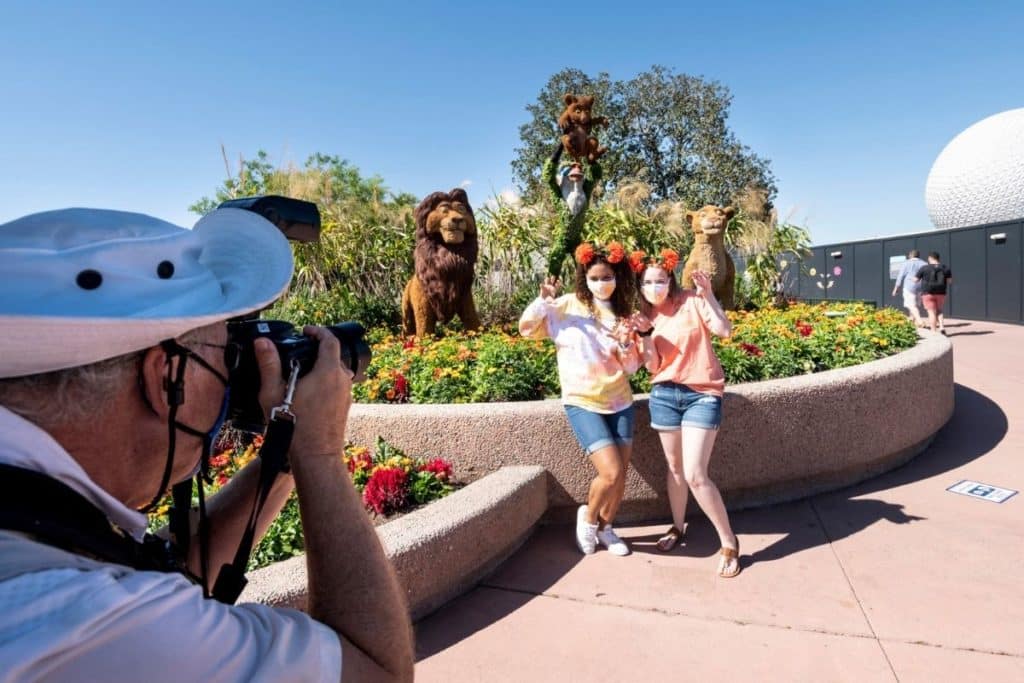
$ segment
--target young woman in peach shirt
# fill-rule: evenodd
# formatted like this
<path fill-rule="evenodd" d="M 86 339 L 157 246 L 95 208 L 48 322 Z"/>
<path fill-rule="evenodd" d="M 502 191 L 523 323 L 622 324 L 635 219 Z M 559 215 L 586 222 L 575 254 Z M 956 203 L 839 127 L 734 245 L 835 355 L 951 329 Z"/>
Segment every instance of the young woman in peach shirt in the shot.
<path fill-rule="evenodd" d="M 681 290 L 673 274 L 679 256 L 673 251 L 665 249 L 658 260 L 646 260 L 643 252 L 635 252 L 630 260 L 641 290 L 640 309 L 653 325 L 640 336 L 646 366 L 652 372 L 652 389 L 649 400 L 652 428 L 658 432 L 668 464 L 667 485 L 673 524 L 656 546 L 663 552 L 671 551 L 683 537 L 685 509 L 690 491 L 715 528 L 720 538 L 719 577 L 730 578 L 740 573 L 738 540 L 732 530 L 720 492 L 708 476 L 708 465 L 720 423 L 725 380 L 724 373 L 712 347 L 711 336 L 728 337 L 731 333 L 731 324 L 714 295 L 708 275 L 702 272 L 693 273 L 695 290 Z"/>

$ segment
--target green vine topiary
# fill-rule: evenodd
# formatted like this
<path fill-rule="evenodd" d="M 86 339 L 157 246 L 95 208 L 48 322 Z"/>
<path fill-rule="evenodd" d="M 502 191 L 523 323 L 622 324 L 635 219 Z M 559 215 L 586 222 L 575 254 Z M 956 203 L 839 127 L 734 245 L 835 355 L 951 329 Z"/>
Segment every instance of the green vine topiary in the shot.
<path fill-rule="evenodd" d="M 563 147 L 559 141 L 556 151 L 544 164 L 542 175 L 551 193 L 554 204 L 557 208 L 559 219 L 552 235 L 551 248 L 547 264 L 548 275 L 556 276 L 560 275 L 566 257 L 573 252 L 580 242 L 587 213 L 593 193 L 603 174 L 600 164 L 596 161 L 586 165 L 584 173 L 583 189 L 585 201 L 580 209 L 573 214 L 563 199 L 558 166 Z"/>

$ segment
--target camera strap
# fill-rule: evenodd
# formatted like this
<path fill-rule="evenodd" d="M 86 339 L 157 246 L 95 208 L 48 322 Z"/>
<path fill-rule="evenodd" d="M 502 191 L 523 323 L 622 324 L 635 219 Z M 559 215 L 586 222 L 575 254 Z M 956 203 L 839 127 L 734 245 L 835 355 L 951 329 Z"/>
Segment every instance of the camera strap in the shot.
<path fill-rule="evenodd" d="M 179 556 L 169 541 L 149 533 L 139 542 L 109 522 L 105 514 L 82 495 L 67 485 L 42 473 L 6 464 L 0 464 L 0 529 L 28 534 L 32 539 L 75 555 L 146 571 L 172 572 L 181 574 L 194 583 L 199 582 L 179 560 Z"/>
<path fill-rule="evenodd" d="M 245 572 L 255 540 L 256 529 L 263 508 L 278 475 L 290 471 L 287 456 L 293 436 L 296 417 L 290 408 L 300 368 L 298 362 L 293 362 L 286 393 L 282 405 L 274 408 L 271 413 L 263 444 L 260 450 L 260 476 L 254 501 L 246 527 L 233 561 L 221 567 L 212 591 L 212 598 L 231 605 L 236 601 L 247 583 Z"/>

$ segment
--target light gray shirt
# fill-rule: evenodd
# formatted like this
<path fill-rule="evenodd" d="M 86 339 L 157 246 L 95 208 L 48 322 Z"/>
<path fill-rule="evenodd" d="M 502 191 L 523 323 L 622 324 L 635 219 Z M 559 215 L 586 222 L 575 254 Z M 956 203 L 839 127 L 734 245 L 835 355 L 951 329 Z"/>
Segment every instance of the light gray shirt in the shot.
<path fill-rule="evenodd" d="M 149 683 L 192 681 L 340 681 L 342 652 L 339 639 L 333 630 L 298 611 L 257 604 L 226 605 L 203 597 L 199 588 L 179 574 L 142 571 L 73 555 L 12 532 L 0 531 L 0 683 L 31 681 L 94 681 L 143 680 Z M 49 434 L 0 406 L 0 462 L 48 474 L 77 490 L 134 536 L 144 532 L 146 517 L 129 509 L 98 487 L 78 464 Z"/>
<path fill-rule="evenodd" d="M 904 262 L 898 275 L 895 283 L 895 287 L 903 286 L 905 290 L 910 293 L 919 293 L 921 289 L 920 283 L 915 280 L 918 270 L 927 264 L 924 260 L 915 257 Z"/>

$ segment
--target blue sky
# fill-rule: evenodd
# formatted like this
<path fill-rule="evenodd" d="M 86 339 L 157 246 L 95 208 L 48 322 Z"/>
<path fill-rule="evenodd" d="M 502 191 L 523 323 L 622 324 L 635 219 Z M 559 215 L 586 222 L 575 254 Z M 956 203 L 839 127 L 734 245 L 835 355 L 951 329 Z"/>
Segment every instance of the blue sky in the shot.
<path fill-rule="evenodd" d="M 187 205 L 214 190 L 225 178 L 221 144 L 233 161 L 265 148 L 275 163 L 301 163 L 313 151 L 344 156 L 367 174 L 380 174 L 390 188 L 420 195 L 466 182 L 474 205 L 511 186 L 511 160 L 525 112 L 551 74 L 567 66 L 626 79 L 656 64 L 721 82 L 732 91 L 731 127 L 743 143 L 770 160 L 780 188 L 777 204 L 782 214 L 809 226 L 817 244 L 930 228 L 923 196 L 928 170 L 945 144 L 968 125 L 997 112 L 1024 106 L 1024 3 L 861 2 L 847 3 L 684 2 L 662 10 L 656 4 L 586 2 L 575 16 L 556 3 L 462 3 L 444 3 L 166 3 L 25 3 L 5 7 L 0 36 L 0 165 L 7 171 L 0 187 L 0 223 L 36 211 L 74 205 L 141 211 L 188 226 L 194 222 Z"/>

